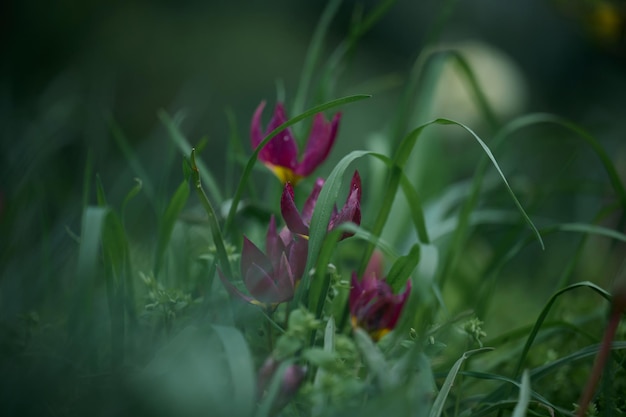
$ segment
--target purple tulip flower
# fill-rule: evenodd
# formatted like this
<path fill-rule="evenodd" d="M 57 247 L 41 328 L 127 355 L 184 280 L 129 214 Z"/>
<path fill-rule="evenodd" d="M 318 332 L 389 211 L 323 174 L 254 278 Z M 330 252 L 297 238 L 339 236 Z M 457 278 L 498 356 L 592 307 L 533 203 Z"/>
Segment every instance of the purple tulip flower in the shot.
<path fill-rule="evenodd" d="M 303 275 L 307 257 L 308 243 L 306 239 L 295 236 L 286 229 L 279 234 L 277 231 L 274 216 L 272 216 L 266 238 L 266 255 L 244 235 L 241 259 L 241 275 L 245 285 L 251 296 L 245 295 L 229 282 L 218 269 L 220 278 L 229 293 L 249 303 L 265 307 L 272 306 L 293 299 L 295 287 Z"/>
<path fill-rule="evenodd" d="M 284 183 L 291 182 L 294 186 L 303 178 L 309 176 L 328 156 L 336 138 L 341 114 L 336 113 L 329 123 L 321 112 L 314 116 L 312 127 L 302 159 L 298 160 L 298 147 L 290 129 L 285 129 L 268 142 L 259 154 L 259 160 L 264 164 Z M 277 102 L 274 114 L 263 134 L 261 124 L 261 117 L 265 104 L 264 100 L 257 108 L 253 116 L 251 126 L 251 144 L 253 149 L 257 148 L 264 138 L 269 133 L 287 120 L 283 103 Z"/>
<path fill-rule="evenodd" d="M 309 236 L 309 227 L 314 208 L 324 183 L 324 179 L 318 178 L 311 193 L 305 202 L 302 213 L 299 212 L 295 204 L 294 197 L 294 190 L 290 183 L 285 184 L 281 200 L 281 213 L 289 230 L 294 233 L 303 236 Z M 359 225 L 361 220 L 360 199 L 361 201 L 361 180 L 358 171 L 355 171 L 351 181 L 350 191 L 343 207 L 339 212 L 335 207 L 331 216 L 328 227 L 328 231 L 332 230 L 341 223 L 350 222 Z M 342 239 L 353 235 L 347 232 L 343 234 Z"/>
<path fill-rule="evenodd" d="M 356 273 L 353 273 L 351 283 L 352 287 L 349 296 L 349 303 L 352 326 L 361 328 L 369 333 L 374 341 L 379 340 L 396 326 L 398 319 L 407 299 L 411 289 L 411 280 L 407 281 L 404 293 L 394 295 L 385 278 L 379 279 L 382 274 L 382 259 L 375 253 L 370 262 L 362 280 L 358 281 Z"/>

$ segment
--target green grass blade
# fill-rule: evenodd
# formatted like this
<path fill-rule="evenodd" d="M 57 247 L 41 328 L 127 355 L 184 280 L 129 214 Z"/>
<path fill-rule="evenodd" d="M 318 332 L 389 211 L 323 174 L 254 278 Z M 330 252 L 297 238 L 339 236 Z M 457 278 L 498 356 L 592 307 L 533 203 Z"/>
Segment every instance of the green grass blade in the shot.
<path fill-rule="evenodd" d="M 487 347 L 478 349 L 467 351 L 458 359 L 450 370 L 433 404 L 428 417 L 440 417 L 443 411 L 444 406 L 449 393 L 454 383 L 455 378 L 459 372 L 462 365 L 466 359 L 475 354 L 493 350 L 491 347 Z"/>
<path fill-rule="evenodd" d="M 195 154 L 195 150 L 192 150 L 191 155 L 191 166 L 193 174 L 196 191 L 201 202 L 207 214 L 208 218 L 207 218 L 211 232 L 214 246 L 215 245 L 217 253 L 217 257 L 222 270 L 230 280 L 233 278 L 232 270 L 221 231 L 217 219 L 216 213 L 202 187 L 201 182 L 201 174 L 196 163 Z"/>
<path fill-rule="evenodd" d="M 296 94 L 293 106 L 293 113 L 298 114 L 303 111 L 307 96 L 315 69 L 323 48 L 324 39 L 329 28 L 330 24 L 337 12 L 342 0 L 330 0 L 327 4 L 318 23 L 308 48 Z"/>
<path fill-rule="evenodd" d="M 613 187 L 624 212 L 626 212 L 626 189 L 620 178 L 616 168 L 607 152 L 599 141 L 593 136 L 581 127 L 570 121 L 561 117 L 555 115 L 544 113 L 526 115 L 514 120 L 504 127 L 494 141 L 496 147 L 514 132 L 528 126 L 545 123 L 549 123 L 559 125 L 572 132 L 585 141 L 598 157 L 606 172 Z"/>
<path fill-rule="evenodd" d="M 415 189 L 406 176 L 404 174 L 401 179 L 401 184 L 404 195 L 410 208 L 411 216 L 417 232 L 418 237 L 421 243 L 428 244 L 430 243 L 430 238 L 427 230 L 424 212 L 420 197 Z"/>
<path fill-rule="evenodd" d="M 110 209 L 103 207 L 88 206 L 82 217 L 80 242 L 74 289 L 73 300 L 68 320 L 68 331 L 70 342 L 77 348 L 94 343 L 93 336 L 93 327 L 91 322 L 93 318 L 93 294 L 99 275 L 100 247 L 103 227 Z"/>
<path fill-rule="evenodd" d="M 328 320 L 325 328 L 323 350 L 332 354 L 335 350 L 335 333 L 336 331 L 334 318 L 331 316 Z M 327 398 L 322 396 L 321 401 L 316 401 L 313 405 L 311 413 L 312 416 L 318 416 L 323 414 L 323 410 L 327 407 Z M 321 389 L 326 370 L 318 367 L 313 384 L 316 389 Z"/>
<path fill-rule="evenodd" d="M 532 379 L 539 379 L 553 372 L 559 368 L 567 365 L 573 362 L 590 357 L 595 356 L 601 348 L 601 344 L 596 344 L 586 347 L 566 356 L 560 358 L 552 362 L 533 369 L 530 373 Z M 626 350 L 626 341 L 616 341 L 611 344 L 611 350 Z"/>
<path fill-rule="evenodd" d="M 477 142 L 483 150 L 488 159 L 496 169 L 499 175 L 520 213 L 535 235 L 543 249 L 544 245 L 540 233 L 521 205 L 510 186 L 507 179 L 489 148 L 482 139 L 469 128 L 461 123 L 448 119 L 441 118 L 426 123 L 416 128 L 405 137 L 399 146 L 394 159 L 394 163 L 402 169 L 406 163 L 423 130 L 432 125 L 455 125 L 460 127 L 467 131 Z M 401 178 L 398 172 L 392 172 L 389 178 L 385 193 L 382 199 L 382 206 L 379 210 L 379 214 L 376 219 L 371 232 L 376 235 L 380 235 L 387 221 Z M 370 245 L 365 252 L 361 266 L 360 272 L 362 273 L 374 248 Z M 444 281 L 450 268 L 444 266 L 440 281 Z M 466 213 L 468 218 L 470 213 Z"/>
<path fill-rule="evenodd" d="M 525 362 L 530 349 L 551 308 L 557 299 L 562 295 L 570 291 L 580 288 L 584 288 L 589 289 L 597 293 L 604 298 L 609 301 L 611 300 L 611 295 L 605 290 L 591 282 L 586 281 L 573 284 L 558 291 L 551 297 L 546 305 L 541 312 L 532 329 L 527 339 L 521 354 L 513 376 L 518 377 Z"/>
<path fill-rule="evenodd" d="M 82 202 L 82 210 L 85 211 L 89 203 L 91 183 L 93 171 L 93 153 L 91 149 L 87 152 L 87 157 L 85 163 L 85 167 L 83 175 Z"/>
<path fill-rule="evenodd" d="M 500 381 L 517 387 L 521 391 L 523 387 L 523 383 L 518 382 L 509 378 L 500 375 L 483 372 L 469 371 L 459 371 L 460 374 L 468 377 L 487 380 Z M 539 394 L 531 389 L 530 388 L 530 373 L 525 371 L 525 374 L 528 373 L 529 380 L 528 391 L 529 396 L 545 406 L 558 411 L 564 414 L 570 414 L 569 411 L 563 409 L 555 405 Z M 488 402 L 484 401 L 482 402 L 486 403 Z"/>
<path fill-rule="evenodd" d="M 154 185 L 152 183 L 151 178 L 147 173 L 122 130 L 111 115 L 108 119 L 109 126 L 115 141 L 133 172 L 138 177 L 144 182 L 143 186 L 146 194 L 151 203 L 154 204 L 156 198 Z"/>
<path fill-rule="evenodd" d="M 411 275 L 418 264 L 420 259 L 421 248 L 419 244 L 414 244 L 411 248 L 408 254 L 397 259 L 387 275 L 387 282 L 395 293 L 400 292 L 405 286 Z"/>
<path fill-rule="evenodd" d="M 314 107 L 299 115 L 290 119 L 276 128 L 266 136 L 253 152 L 245 167 L 232 200 L 228 215 L 225 221 L 224 228 L 224 234 L 227 236 L 230 231 L 237 209 L 243 193 L 243 190 L 247 183 L 260 152 L 266 144 L 280 132 L 297 123 L 320 112 L 346 104 L 362 100 L 371 97 L 368 95 L 352 95 L 330 101 Z"/>
<path fill-rule="evenodd" d="M 545 247 L 539 231 L 523 208 L 509 184 L 505 176 L 491 151 L 484 141 L 468 127 L 458 122 L 447 119 L 437 119 L 434 123 L 443 124 L 450 124 L 459 126 L 471 134 L 481 147 L 498 173 L 511 197 L 524 219 L 535 235 L 543 250 Z"/>
<path fill-rule="evenodd" d="M 101 178 L 100 178 L 99 174 L 96 174 L 96 198 L 98 206 L 103 207 L 107 206 L 107 201 L 106 196 Z"/>
<path fill-rule="evenodd" d="M 236 328 L 213 325 L 212 327 L 222 344 L 225 353 L 225 357 L 230 374 L 232 396 L 231 398 L 233 406 L 232 411 L 235 416 L 251 416 L 256 402 L 256 378 L 251 355 L 246 342 L 242 334 Z"/>
<path fill-rule="evenodd" d="M 112 366 L 115 371 L 124 364 L 125 348 L 125 316 L 127 304 L 127 298 L 126 283 L 133 280 L 125 275 L 130 271 L 129 248 L 124 227 L 117 213 L 110 211 L 106 218 L 102 234 L 102 248 L 105 264 L 105 278 L 107 285 L 107 294 L 110 312 L 111 330 L 111 344 Z"/>
<path fill-rule="evenodd" d="M 522 376 L 519 398 L 518 402 L 513 412 L 512 417 L 525 417 L 526 415 L 529 402 L 531 389 L 530 388 L 530 380 L 528 370 L 525 370 Z"/>
<path fill-rule="evenodd" d="M 365 16 L 361 21 L 354 24 L 351 28 L 349 36 L 343 41 L 339 45 L 333 52 L 324 66 L 324 72 L 321 78 L 320 88 L 324 93 L 320 94 L 323 96 L 330 94 L 341 72 L 340 66 L 342 62 L 349 53 L 354 50 L 360 38 L 368 32 L 374 24 L 381 19 L 397 0 L 382 0 L 377 4 L 372 12 Z"/>
<path fill-rule="evenodd" d="M 364 360 L 372 376 L 374 376 L 382 390 L 391 388 L 392 383 L 390 371 L 389 373 L 390 366 L 385 359 L 383 354 L 365 331 L 357 327 L 353 332 L 354 341 L 361 352 Z"/>
<path fill-rule="evenodd" d="M 178 125 L 164 110 L 161 110 L 157 113 L 159 118 L 168 131 L 170 137 L 173 142 L 179 149 L 185 158 L 192 153 L 192 146 L 181 131 Z M 216 201 L 221 202 L 223 201 L 223 196 L 217 182 L 210 171 L 202 161 L 197 161 L 198 166 L 200 169 L 202 181 L 206 184 L 211 195 Z"/>
<path fill-rule="evenodd" d="M 155 276 L 157 278 L 163 263 L 165 251 L 169 242 L 175 224 L 181 211 L 182 211 L 186 204 L 189 196 L 189 184 L 184 180 L 179 186 L 169 203 L 160 221 L 159 235 L 156 248 L 154 264 L 154 272 Z"/>
<path fill-rule="evenodd" d="M 125 225 L 125 210 L 128 203 L 135 197 L 140 193 L 143 188 L 143 181 L 139 178 L 135 178 L 135 185 L 126 195 L 123 201 L 121 208 L 121 220 L 123 225 Z"/>
<path fill-rule="evenodd" d="M 465 77 L 469 86 L 470 94 L 473 94 L 478 107 L 488 125 L 492 129 L 492 133 L 496 131 L 500 124 L 483 91 L 480 86 L 476 77 L 469 63 L 459 51 L 451 50 L 446 52 L 461 71 L 461 72 Z"/>

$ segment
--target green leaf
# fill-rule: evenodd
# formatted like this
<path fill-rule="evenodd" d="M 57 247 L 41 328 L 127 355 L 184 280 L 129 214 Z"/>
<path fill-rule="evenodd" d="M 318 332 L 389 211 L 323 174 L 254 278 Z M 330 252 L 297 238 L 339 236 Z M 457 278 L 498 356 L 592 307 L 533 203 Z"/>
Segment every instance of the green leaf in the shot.
<path fill-rule="evenodd" d="M 173 142 L 179 149 L 185 158 L 186 157 L 191 154 L 192 146 L 180 130 L 178 124 L 163 110 L 161 110 L 157 113 L 159 118 L 168 131 L 170 137 Z M 198 160 L 196 163 L 200 170 L 200 174 L 203 181 L 207 186 L 211 195 L 219 202 L 223 201 L 223 197 L 217 182 L 209 170 L 203 162 Z"/>
<path fill-rule="evenodd" d="M 132 272 L 128 244 L 123 224 L 117 214 L 111 211 L 106 218 L 102 234 L 102 247 L 105 263 L 105 279 L 110 313 L 111 329 L 111 348 L 113 369 L 117 369 L 124 363 L 125 349 L 125 314 L 128 303 L 129 316 L 134 320 L 135 316 L 134 301 L 131 296 L 127 304 L 127 283 L 129 283 L 129 292 L 132 296 Z"/>
<path fill-rule="evenodd" d="M 355 342 L 362 354 L 368 368 L 371 373 L 376 379 L 382 390 L 391 388 L 392 383 L 391 376 L 389 372 L 390 366 L 386 361 L 383 354 L 380 350 L 374 343 L 366 332 L 360 328 L 356 328 L 353 333 Z"/>
<path fill-rule="evenodd" d="M 216 248 L 218 260 L 223 271 L 229 279 L 233 278 L 232 270 L 221 231 L 217 219 L 215 211 L 203 189 L 201 183 L 201 174 L 196 163 L 195 150 L 192 149 L 190 158 L 196 191 L 201 202 L 207 214 L 207 218 L 214 244 Z"/>
<path fill-rule="evenodd" d="M 103 184 L 99 174 L 96 174 L 96 190 L 97 202 L 98 206 L 103 207 L 107 206 L 107 202 Z"/>
<path fill-rule="evenodd" d="M 121 208 L 122 224 L 126 225 L 125 220 L 125 210 L 128 203 L 135 197 L 140 193 L 143 187 L 143 181 L 139 178 L 135 178 L 135 186 L 128 192 L 123 201 Z"/>
<path fill-rule="evenodd" d="M 99 274 L 100 248 L 103 226 L 109 212 L 109 208 L 88 206 L 83 213 L 81 225 L 81 232 L 77 266 L 74 288 L 73 301 L 68 320 L 68 329 L 71 342 L 79 344 L 93 342 L 90 336 L 93 328 L 91 324 L 93 317 L 92 311 L 93 305 L 93 294 Z"/>
<path fill-rule="evenodd" d="M 454 383 L 454 381 L 464 361 L 471 356 L 475 354 L 493 350 L 491 347 L 480 348 L 482 349 L 471 350 L 466 352 L 458 359 L 450 370 L 443 384 L 439 393 L 435 399 L 428 417 L 440 417 L 443 411 L 444 405 L 450 391 Z"/>
<path fill-rule="evenodd" d="M 308 48 L 293 106 L 293 111 L 296 115 L 302 112 L 306 101 L 307 95 L 316 66 L 323 47 L 323 43 L 330 24 L 338 10 L 341 0 L 330 0 L 327 4 L 320 18 Z"/>
<path fill-rule="evenodd" d="M 155 277 L 157 278 L 163 263 L 164 254 L 170 239 L 175 224 L 181 211 L 182 211 L 186 204 L 189 196 L 189 186 L 185 180 L 179 186 L 169 203 L 160 221 L 159 234 L 155 255 L 154 270 Z"/>
<path fill-rule="evenodd" d="M 562 295 L 570 291 L 580 288 L 584 288 L 589 289 L 597 293 L 608 301 L 611 301 L 611 295 L 605 290 L 591 282 L 586 281 L 573 284 L 556 292 L 549 300 L 548 302 L 541 312 L 534 325 L 527 339 L 525 344 L 514 374 L 515 377 L 519 376 L 521 370 L 524 365 L 530 349 L 534 341 L 554 302 Z"/>
<path fill-rule="evenodd" d="M 143 179 L 145 183 L 143 185 L 146 194 L 151 203 L 155 203 L 155 193 L 151 178 L 147 173 L 122 130 L 113 118 L 112 116 L 109 116 L 108 121 L 114 139 L 136 177 Z"/>
<path fill-rule="evenodd" d="M 203 415 L 224 416 L 251 416 L 256 399 L 256 389 L 251 357 L 244 339 L 240 332 L 232 327 L 210 326 L 188 326 L 174 336 L 169 343 L 157 351 L 150 363 L 131 381 L 135 396 L 149 415 L 174 415 L 182 417 Z"/>
<path fill-rule="evenodd" d="M 407 281 L 419 262 L 420 258 L 420 251 L 421 249 L 419 244 L 414 244 L 407 255 L 400 257 L 393 265 L 387 276 L 387 282 L 395 293 L 399 292 L 404 288 Z"/>
<path fill-rule="evenodd" d="M 522 376 L 522 381 L 520 389 L 519 399 L 517 404 L 513 412 L 512 417 L 525 417 L 527 410 L 530 398 L 530 391 L 531 393 L 530 384 L 530 380 L 528 370 L 525 370 Z"/>
<path fill-rule="evenodd" d="M 540 233 L 523 208 L 514 193 L 491 151 L 484 141 L 468 127 L 458 122 L 448 119 L 441 118 L 426 123 L 417 127 L 406 136 L 400 144 L 393 159 L 394 163 L 401 169 L 403 169 L 416 143 L 424 129 L 432 125 L 455 125 L 460 127 L 467 131 L 476 141 L 483 150 L 488 159 L 496 169 L 499 175 L 520 213 L 534 233 L 543 248 L 544 246 Z M 376 235 L 380 235 L 387 221 L 399 185 L 401 181 L 400 171 L 393 170 L 389 178 L 385 193 L 381 200 L 382 205 L 371 232 Z M 360 272 L 361 274 L 364 270 L 373 250 L 373 246 L 370 245 L 364 253 L 363 259 L 361 265 Z M 444 267 L 442 274 L 444 278 L 449 270 Z M 465 213 L 469 218 L 469 212 Z"/>
<path fill-rule="evenodd" d="M 213 325 L 212 327 L 222 344 L 225 354 L 226 363 L 230 372 L 233 412 L 233 416 L 251 416 L 256 402 L 256 377 L 251 355 L 246 342 L 240 331 L 232 327 Z"/>

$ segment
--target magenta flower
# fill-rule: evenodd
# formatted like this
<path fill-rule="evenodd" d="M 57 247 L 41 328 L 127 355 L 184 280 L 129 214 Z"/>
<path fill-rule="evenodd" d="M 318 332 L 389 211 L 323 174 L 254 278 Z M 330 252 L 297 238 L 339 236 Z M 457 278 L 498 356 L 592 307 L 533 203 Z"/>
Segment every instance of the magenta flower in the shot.
<path fill-rule="evenodd" d="M 361 328 L 368 332 L 374 341 L 378 341 L 395 327 L 410 292 L 411 286 L 411 280 L 407 281 L 404 293 L 394 295 L 385 278 L 379 279 L 382 274 L 381 256 L 374 254 L 361 281 L 357 280 L 357 274 L 353 273 L 351 282 L 352 286 L 349 296 L 349 303 L 352 327 Z"/>
<path fill-rule="evenodd" d="M 272 406 L 273 411 L 280 410 L 297 392 L 305 378 L 307 369 L 305 367 L 294 364 L 292 364 L 287 367 L 280 383 L 279 391 Z M 269 356 L 266 360 L 259 371 L 257 381 L 258 398 L 262 398 L 269 386 L 273 377 L 281 363 L 272 356 Z"/>
<path fill-rule="evenodd" d="M 318 178 L 311 193 L 305 202 L 301 214 L 295 204 L 293 186 L 289 183 L 285 184 L 281 200 L 281 213 L 289 230 L 294 233 L 303 236 L 309 236 L 309 227 L 314 208 L 324 183 L 324 179 Z M 341 223 L 350 222 L 359 225 L 361 220 L 360 199 L 361 201 L 361 180 L 358 171 L 355 171 L 351 181 L 350 191 L 343 207 L 340 212 L 334 207 L 328 226 L 328 231 L 332 230 Z M 351 233 L 344 233 L 341 239 L 351 236 Z"/>
<path fill-rule="evenodd" d="M 268 142 L 259 154 L 259 160 L 264 164 L 284 183 L 291 182 L 294 186 L 303 178 L 309 176 L 327 157 L 334 143 L 337 133 L 341 113 L 335 114 L 331 122 L 327 122 L 323 113 L 317 113 L 314 118 L 311 130 L 304 153 L 300 161 L 298 159 L 298 147 L 290 129 L 285 129 Z M 253 149 L 257 148 L 264 138 L 269 133 L 287 120 L 283 104 L 278 102 L 275 109 L 274 114 L 263 134 L 261 126 L 261 116 L 266 102 L 262 101 L 254 113 L 251 124 L 251 144 Z"/>
<path fill-rule="evenodd" d="M 248 239 L 245 235 L 241 258 L 241 276 L 251 296 L 245 295 L 229 282 L 218 269 L 220 278 L 231 295 L 238 297 L 252 304 L 263 306 L 273 305 L 293 299 L 296 285 L 303 275 L 306 262 L 308 247 L 308 240 L 293 236 L 286 228 L 282 233 L 277 233 L 274 216 L 272 216 L 266 238 L 266 255 Z"/>

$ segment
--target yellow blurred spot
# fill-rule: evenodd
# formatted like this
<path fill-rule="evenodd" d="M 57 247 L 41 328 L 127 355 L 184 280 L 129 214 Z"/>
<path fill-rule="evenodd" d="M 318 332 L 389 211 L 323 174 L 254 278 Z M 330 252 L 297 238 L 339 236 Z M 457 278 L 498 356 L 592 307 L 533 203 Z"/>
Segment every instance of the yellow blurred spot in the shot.
<path fill-rule="evenodd" d="M 376 342 L 377 342 L 381 339 L 387 334 L 391 331 L 391 329 L 383 328 L 384 329 L 380 329 L 372 331 L 368 331 L 368 333 L 372 339 Z M 354 330 L 355 329 L 359 327 L 360 327 L 357 319 L 355 316 L 351 316 L 351 324 Z"/>
<path fill-rule="evenodd" d="M 265 164 L 279 179 L 283 184 L 290 182 L 294 186 L 303 179 L 303 177 L 294 173 L 291 169 L 281 166 L 274 165 L 270 164 Z"/>
<path fill-rule="evenodd" d="M 614 41 L 620 36 L 621 24 L 621 17 L 619 11 L 613 4 L 606 2 L 600 2 L 591 13 L 590 18 L 590 25 L 592 31 L 596 37 L 603 41 Z"/>

